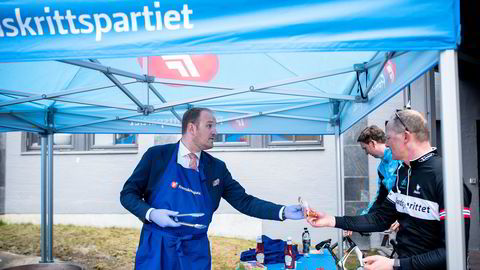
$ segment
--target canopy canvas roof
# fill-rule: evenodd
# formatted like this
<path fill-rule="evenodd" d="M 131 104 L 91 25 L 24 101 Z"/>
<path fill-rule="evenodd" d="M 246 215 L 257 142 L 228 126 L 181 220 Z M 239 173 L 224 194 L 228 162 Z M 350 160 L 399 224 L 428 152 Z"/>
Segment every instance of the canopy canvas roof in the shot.
<path fill-rule="evenodd" d="M 0 98 L 0 125 L 4 131 L 12 130 L 47 131 L 66 133 L 169 133 L 181 133 L 181 114 L 190 107 L 208 107 L 215 111 L 218 123 L 218 132 L 228 134 L 334 134 L 334 126 L 337 120 L 341 123 L 341 133 L 403 88 L 414 79 L 438 63 L 439 53 L 435 51 L 393 53 L 353 52 L 259 53 L 255 54 L 189 55 L 160 56 L 88 61 L 82 60 L 66 60 L 59 62 L 24 62 L 0 64 L 0 90 L 2 94 Z M 182 71 L 188 80 L 198 78 L 207 82 L 189 80 L 178 81 L 161 77 L 182 77 Z M 413 62 L 417 64 L 409 66 Z"/>
<path fill-rule="evenodd" d="M 442 111 L 442 130 L 458 130 L 458 88 L 455 50 L 460 41 L 459 0 L 429 0 L 421 1 L 401 0 L 385 1 L 381 0 L 255 1 L 250 0 L 221 2 L 208 0 L 124 1 L 40 1 L 22 0 L 0 2 L 0 131 L 30 131 L 44 134 L 61 133 L 180 133 L 180 117 L 189 107 L 208 107 L 216 112 L 219 134 L 335 134 L 337 139 L 337 157 L 341 156 L 339 136 L 360 119 L 372 111 L 439 62 L 442 74 L 442 100 L 457 100 L 457 105 Z M 443 133 L 444 141 L 452 140 L 452 149 L 444 147 L 445 156 L 455 159 L 445 164 L 454 164 L 452 171 L 445 169 L 444 179 L 460 179 L 461 158 L 458 149 L 458 132 Z M 460 220 L 461 183 L 452 183 L 449 189 L 455 195 L 449 200 L 452 220 Z M 453 237 L 453 233 L 462 231 L 462 226 L 447 221 L 448 243 L 460 246 Z M 462 263 L 462 248 L 449 251 L 449 262 Z M 342 199 L 341 162 L 338 157 L 339 197 Z"/>

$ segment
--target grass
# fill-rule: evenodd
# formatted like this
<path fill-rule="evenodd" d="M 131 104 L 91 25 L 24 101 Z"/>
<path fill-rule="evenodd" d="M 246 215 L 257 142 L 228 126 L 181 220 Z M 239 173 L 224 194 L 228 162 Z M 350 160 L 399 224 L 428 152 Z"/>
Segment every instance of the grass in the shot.
<path fill-rule="evenodd" d="M 88 269 L 95 269 L 99 270 L 114 269 L 125 270 L 132 269 L 132 260 L 134 256 L 134 252 L 138 242 L 140 231 L 136 229 L 84 227 L 68 225 L 55 225 L 53 233 L 54 239 L 53 256 L 57 259 L 79 264 L 84 266 Z M 40 226 L 29 224 L 6 224 L 0 221 L 0 250 L 23 255 L 36 256 L 40 256 Z M 255 246 L 255 241 L 239 239 L 209 236 L 212 249 L 212 269 L 234 269 L 242 251 L 246 250 Z"/>
<path fill-rule="evenodd" d="M 70 225 L 55 225 L 53 233 L 54 239 L 53 255 L 55 259 L 74 263 L 82 265 L 89 269 L 105 270 L 109 269 L 128 270 L 132 269 L 132 264 L 135 249 L 138 243 L 140 229 L 83 227 Z M 40 226 L 31 224 L 7 224 L 0 220 L 0 251 L 6 251 L 17 254 L 32 256 L 40 256 Z M 255 241 L 232 238 L 209 236 L 212 252 L 212 269 L 234 269 L 242 251 L 256 247 Z M 357 264 L 354 256 L 350 256 L 347 262 L 347 269 L 356 269 Z M 370 251 L 368 255 L 374 255 Z"/>

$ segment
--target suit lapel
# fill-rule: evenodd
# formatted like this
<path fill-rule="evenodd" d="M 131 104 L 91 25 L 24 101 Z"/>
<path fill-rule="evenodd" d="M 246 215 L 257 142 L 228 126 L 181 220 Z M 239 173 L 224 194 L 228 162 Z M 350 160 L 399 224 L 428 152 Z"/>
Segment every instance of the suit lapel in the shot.
<path fill-rule="evenodd" d="M 208 155 L 207 153 L 202 151 L 201 160 L 199 161 L 203 164 L 204 168 L 204 173 L 208 184 L 209 182 L 210 184 L 212 177 L 212 167 L 211 169 L 212 164 L 211 159 Z"/>

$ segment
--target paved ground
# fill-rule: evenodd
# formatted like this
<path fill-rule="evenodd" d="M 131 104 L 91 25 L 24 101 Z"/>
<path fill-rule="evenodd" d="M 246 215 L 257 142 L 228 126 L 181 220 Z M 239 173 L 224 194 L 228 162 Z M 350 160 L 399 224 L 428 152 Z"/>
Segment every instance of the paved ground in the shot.
<path fill-rule="evenodd" d="M 19 266 L 17 265 L 33 264 L 37 263 L 40 261 L 40 257 L 27 256 L 17 255 L 12 253 L 0 251 L 0 269 L 3 269 L 8 267 Z"/>

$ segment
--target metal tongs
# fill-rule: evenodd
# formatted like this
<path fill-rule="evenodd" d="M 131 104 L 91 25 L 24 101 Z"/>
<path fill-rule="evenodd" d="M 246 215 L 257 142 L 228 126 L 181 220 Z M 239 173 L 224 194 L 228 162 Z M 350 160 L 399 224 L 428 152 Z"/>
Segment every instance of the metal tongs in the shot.
<path fill-rule="evenodd" d="M 173 218 L 175 222 L 181 225 L 186 226 L 192 227 L 196 229 L 203 229 L 207 227 L 206 225 L 202 224 L 195 224 L 183 222 L 178 221 L 178 217 L 183 217 L 187 216 L 194 217 L 200 217 L 204 216 L 204 213 L 186 213 L 184 214 L 178 214 L 175 216 Z"/>

